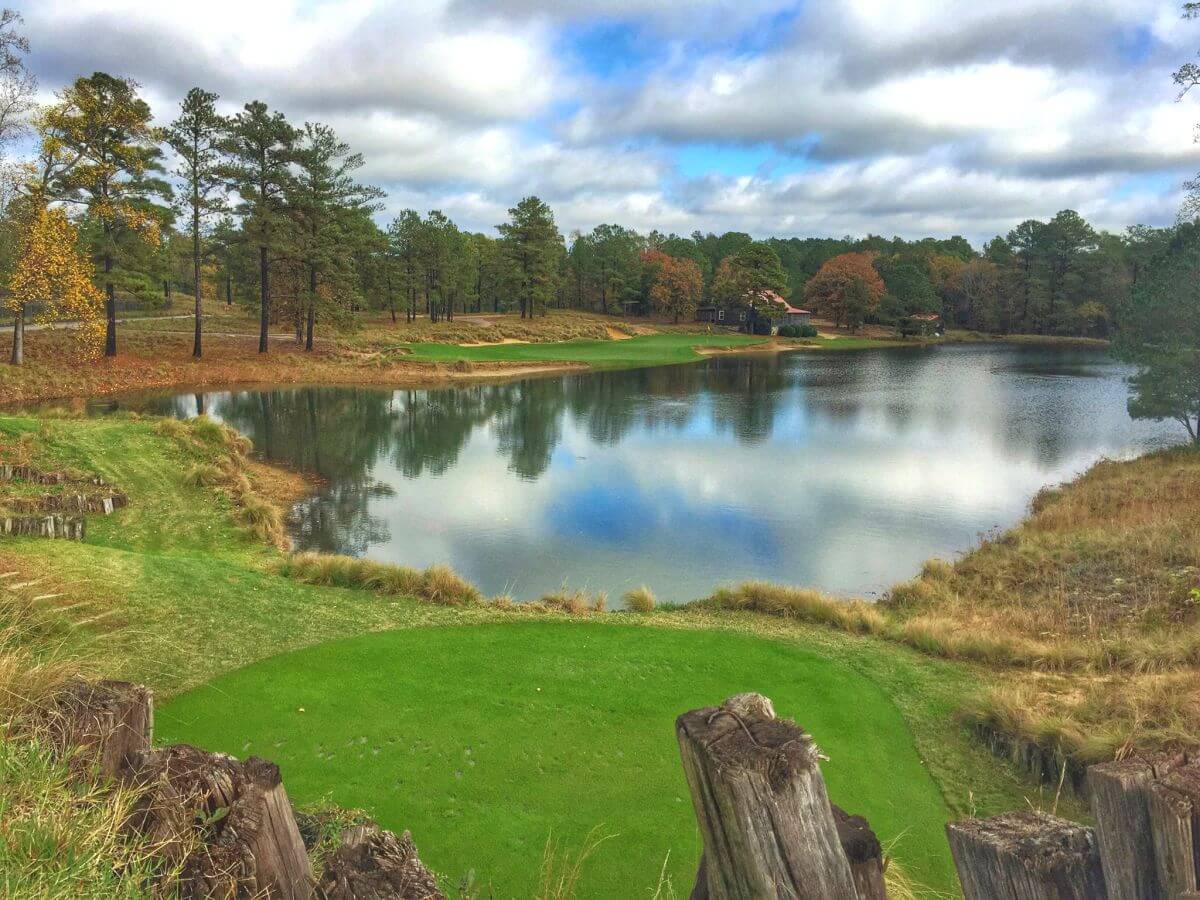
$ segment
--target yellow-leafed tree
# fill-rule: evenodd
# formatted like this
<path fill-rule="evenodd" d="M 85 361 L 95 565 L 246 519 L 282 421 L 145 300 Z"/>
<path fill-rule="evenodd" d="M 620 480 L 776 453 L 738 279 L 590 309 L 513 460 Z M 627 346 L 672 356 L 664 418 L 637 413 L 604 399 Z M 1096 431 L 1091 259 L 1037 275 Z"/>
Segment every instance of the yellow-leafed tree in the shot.
<path fill-rule="evenodd" d="M 33 320 L 40 324 L 68 320 L 77 322 L 72 332 L 81 356 L 97 355 L 103 345 L 105 334 L 103 315 L 104 294 L 95 286 L 93 265 L 79 249 L 77 232 L 63 210 L 38 204 L 31 210 L 21 241 L 20 250 L 9 279 L 9 291 L 3 302 L 15 316 L 14 335 L 11 360 L 15 366 L 23 363 L 25 314 L 32 304 L 40 305 Z"/>

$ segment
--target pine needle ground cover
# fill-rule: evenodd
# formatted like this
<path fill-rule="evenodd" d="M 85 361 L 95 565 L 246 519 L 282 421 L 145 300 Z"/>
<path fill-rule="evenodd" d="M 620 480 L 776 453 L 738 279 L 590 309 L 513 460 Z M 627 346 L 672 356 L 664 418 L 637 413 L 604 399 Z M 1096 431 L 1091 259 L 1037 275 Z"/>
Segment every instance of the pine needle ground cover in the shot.
<path fill-rule="evenodd" d="M 942 830 L 949 813 L 896 706 L 878 685 L 845 665 L 793 645 L 736 634 L 579 622 L 519 622 L 384 632 L 338 641 L 264 660 L 180 696 L 161 709 L 156 722 L 159 739 L 188 741 L 241 756 L 260 754 L 280 763 L 293 799 L 303 803 L 329 798 L 341 805 L 368 808 L 388 827 L 411 829 L 425 859 L 453 884 L 465 880 L 499 897 L 532 896 L 537 885 L 537 864 L 549 839 L 562 848 L 581 848 L 593 830 L 608 837 L 583 866 L 580 897 L 652 896 L 664 871 L 678 896 L 690 891 L 700 847 L 672 724 L 679 713 L 748 689 L 764 693 L 813 735 L 830 758 L 823 766 L 835 802 L 866 816 L 915 881 L 945 890 L 953 886 L 953 874 Z"/>

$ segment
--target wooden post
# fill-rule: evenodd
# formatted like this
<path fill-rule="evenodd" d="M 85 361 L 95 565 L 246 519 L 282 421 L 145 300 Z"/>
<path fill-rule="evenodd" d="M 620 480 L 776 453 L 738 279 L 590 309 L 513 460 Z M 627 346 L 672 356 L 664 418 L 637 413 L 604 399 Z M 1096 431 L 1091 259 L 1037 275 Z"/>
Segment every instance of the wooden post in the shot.
<path fill-rule="evenodd" d="M 1165 896 L 1171 900 L 1200 896 L 1200 762 L 1180 760 L 1175 765 L 1159 767 L 1159 778 L 1149 788 L 1148 805 L 1150 824 L 1154 843 L 1158 876 Z"/>
<path fill-rule="evenodd" d="M 832 808 L 840 842 L 849 863 L 857 892 L 858 900 L 887 900 L 884 857 L 881 844 L 864 817 L 848 814 L 834 803 Z"/>
<path fill-rule="evenodd" d="M 1155 849 L 1157 875 L 1165 896 L 1172 900 L 1197 890 L 1197 873 L 1195 836 L 1193 827 L 1194 813 L 1192 801 L 1180 791 L 1160 782 L 1154 782 L 1148 788 L 1148 811 Z"/>
<path fill-rule="evenodd" d="M 255 863 L 255 880 L 260 890 L 266 890 L 269 896 L 292 900 L 307 900 L 313 893 L 308 859 L 277 764 L 252 756 L 241 766 L 245 784 L 238 802 L 231 808 L 228 829 L 232 829 L 248 850 Z"/>
<path fill-rule="evenodd" d="M 1023 811 L 1007 813 L 987 819 L 971 819 L 947 825 L 947 835 L 966 900 L 1103 900 L 1107 895 L 1094 830 L 1041 812 Z"/>
<path fill-rule="evenodd" d="M 1154 777 L 1152 767 L 1143 761 L 1131 759 L 1090 766 L 1087 774 L 1091 810 L 1096 821 L 1096 832 L 1109 900 L 1158 900 L 1162 896 L 1156 864 L 1154 843 L 1151 832 L 1147 790 Z"/>
<path fill-rule="evenodd" d="M 762 898 L 795 898 L 799 900 L 854 900 L 858 896 L 849 864 L 842 847 L 818 763 L 818 750 L 813 740 L 792 721 L 775 718 L 770 701 L 759 695 L 738 695 L 719 707 L 693 710 L 680 716 L 675 724 L 681 755 L 702 837 L 704 856 L 694 895 L 720 900 L 758 900 Z"/>
<path fill-rule="evenodd" d="M 319 883 L 319 896 L 324 900 L 366 900 L 370 898 L 398 897 L 413 900 L 445 900 L 435 878 L 419 859 L 408 831 L 398 838 L 391 832 L 382 830 L 374 823 L 349 828 L 342 832 L 340 845 L 330 856 Z"/>
<path fill-rule="evenodd" d="M 44 714 L 52 745 L 56 751 L 69 757 L 78 749 L 78 759 L 88 765 L 94 765 L 102 777 L 115 778 L 125 770 L 131 760 L 148 751 L 152 740 L 153 722 L 153 703 L 151 690 L 141 685 L 112 680 L 96 682 L 76 681 L 52 698 Z"/>
<path fill-rule="evenodd" d="M 168 859 L 181 863 L 180 894 L 186 897 L 267 897 L 273 900 L 310 900 L 314 890 L 306 851 L 276 764 L 252 756 L 243 763 L 225 754 L 207 752 L 186 744 L 145 753 L 126 777 L 142 791 L 142 799 L 130 827 L 153 838 Z"/>

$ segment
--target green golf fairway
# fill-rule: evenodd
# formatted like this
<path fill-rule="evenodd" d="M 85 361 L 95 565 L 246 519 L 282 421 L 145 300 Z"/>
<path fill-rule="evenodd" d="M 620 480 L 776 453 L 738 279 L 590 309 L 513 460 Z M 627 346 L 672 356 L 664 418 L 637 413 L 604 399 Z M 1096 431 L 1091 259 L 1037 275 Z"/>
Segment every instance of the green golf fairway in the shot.
<path fill-rule="evenodd" d="M 779 714 L 799 721 L 831 759 L 822 764 L 833 802 L 866 816 L 892 854 L 915 881 L 946 890 L 956 884 L 942 829 L 949 816 L 938 788 L 924 769 L 900 714 L 880 687 L 847 667 L 794 645 L 725 632 L 675 630 L 593 622 L 519 622 L 390 631 L 341 640 L 271 658 L 223 676 L 166 704 L 156 717 L 159 742 L 187 741 L 240 756 L 260 755 L 280 763 L 289 794 L 298 804 L 325 799 L 366 810 L 388 828 L 410 829 L 424 861 L 454 884 L 468 876 L 498 897 L 531 897 L 548 837 L 561 848 L 577 852 L 594 827 L 611 836 L 584 865 L 579 894 L 585 897 L 651 897 L 664 866 L 678 896 L 690 892 L 698 857 L 698 836 L 674 735 L 674 718 L 686 709 L 716 704 L 733 693 L 756 690 L 772 698 Z"/>
<path fill-rule="evenodd" d="M 765 342 L 766 338 L 745 335 L 676 333 L 647 335 L 620 340 L 576 340 L 557 342 L 471 346 L 431 343 L 409 344 L 412 359 L 442 362 L 464 360 L 479 362 L 500 361 L 556 362 L 582 362 L 598 368 L 618 368 L 690 362 L 703 358 L 694 347 L 725 348 L 747 347 Z"/>

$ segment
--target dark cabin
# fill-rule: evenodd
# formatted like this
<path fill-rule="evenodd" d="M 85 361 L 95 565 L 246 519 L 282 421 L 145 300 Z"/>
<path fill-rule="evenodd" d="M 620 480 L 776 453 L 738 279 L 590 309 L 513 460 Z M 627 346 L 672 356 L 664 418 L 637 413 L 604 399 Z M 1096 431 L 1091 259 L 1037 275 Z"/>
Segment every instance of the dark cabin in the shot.
<path fill-rule="evenodd" d="M 746 304 L 730 304 L 726 305 L 708 304 L 697 308 L 696 321 L 737 328 L 742 331 L 748 327 L 750 319 L 750 307 Z M 769 291 L 764 298 L 773 303 L 779 311 L 769 316 L 771 323 L 771 333 L 776 333 L 781 325 L 811 325 L 811 311 L 794 307 L 779 295 Z"/>

